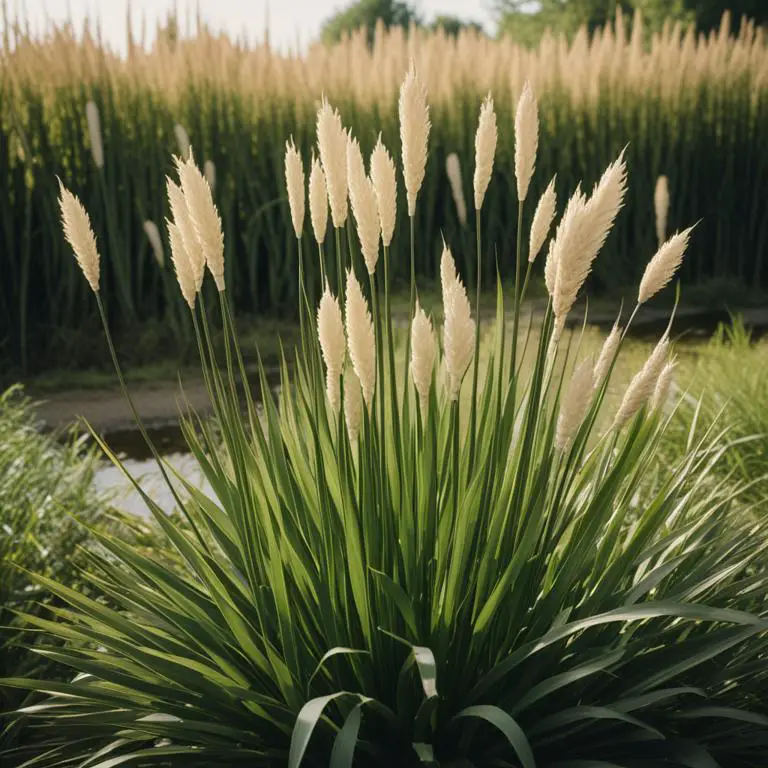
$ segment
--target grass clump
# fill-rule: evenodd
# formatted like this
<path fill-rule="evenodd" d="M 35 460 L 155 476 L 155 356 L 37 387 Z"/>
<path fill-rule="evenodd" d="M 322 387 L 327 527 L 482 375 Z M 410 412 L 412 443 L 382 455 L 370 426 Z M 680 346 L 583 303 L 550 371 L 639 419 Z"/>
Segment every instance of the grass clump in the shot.
<path fill-rule="evenodd" d="M 556 229 L 545 265 L 551 299 L 538 334 L 517 333 L 531 267 L 519 237 L 510 333 L 499 288 L 495 325 L 474 312 L 450 248 L 443 244 L 440 265 L 444 324 L 438 330 L 417 301 L 414 231 L 410 226 L 411 297 L 404 359 L 395 340 L 389 296 L 391 260 L 408 259 L 388 244 L 370 249 L 370 180 L 355 158 L 351 215 L 333 177 L 335 249 L 316 257 L 327 280 L 317 314 L 299 281 L 302 333 L 292 374 L 284 363 L 278 394 L 266 387 L 262 413 L 248 397 L 244 414 L 238 401 L 238 380 L 246 378 L 221 261 L 221 221 L 194 159 L 177 159 L 179 183 L 191 224 L 176 242 L 173 257 L 183 285 L 197 248 L 216 278 L 226 340 L 221 370 L 211 343 L 210 307 L 202 293 L 186 292 L 217 430 L 186 408 L 181 420 L 190 447 L 216 496 L 210 499 L 187 483 L 189 499 L 177 498 L 187 523 L 182 527 L 143 496 L 181 562 L 178 569 L 108 533 L 97 537 L 110 556 L 93 555 L 90 579 L 115 601 L 110 607 L 41 577 L 37 579 L 67 604 L 54 622 L 28 616 L 50 642 L 66 637 L 78 645 L 39 649 L 79 674 L 66 684 L 12 679 L 5 684 L 49 692 L 50 699 L 26 713 L 46 728 L 41 755 L 30 766 L 312 766 L 454 766 L 546 768 L 762 765 L 768 745 L 764 529 L 732 519 L 733 487 L 709 480 L 725 448 L 710 435 L 659 472 L 657 455 L 667 427 L 662 373 L 670 361 L 667 333 L 631 379 L 615 408 L 597 426 L 626 327 L 592 360 L 560 332 L 622 205 L 627 182 L 625 158 L 618 157 L 589 195 L 576 188 Z M 405 178 L 411 223 L 419 200 L 430 110 L 416 69 L 410 69 L 400 103 L 404 142 L 411 141 Z M 341 116 L 323 103 L 326 177 L 344 167 Z M 536 157 L 532 93 L 527 90 L 515 141 L 530 150 L 518 167 L 532 173 Z M 672 276 L 663 245 L 641 295 L 648 299 Z M 89 223 L 79 214 L 67 223 L 74 249 Z M 375 194 L 380 222 L 389 221 L 393 195 Z M 359 235 L 367 270 L 340 243 Z M 491 356 L 481 364 L 477 343 L 489 334 Z M 299 265 L 308 262 L 299 238 Z"/>

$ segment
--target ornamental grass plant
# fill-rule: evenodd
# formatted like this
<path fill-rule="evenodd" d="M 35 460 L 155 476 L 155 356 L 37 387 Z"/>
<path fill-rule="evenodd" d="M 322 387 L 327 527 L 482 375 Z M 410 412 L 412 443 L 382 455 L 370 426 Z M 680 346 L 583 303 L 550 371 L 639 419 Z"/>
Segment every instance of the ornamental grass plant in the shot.
<path fill-rule="evenodd" d="M 178 199 L 171 228 L 175 267 L 195 331 L 218 431 L 187 406 L 180 418 L 189 445 L 215 494 L 208 498 L 155 455 L 187 521 L 180 527 L 145 495 L 146 502 L 182 562 L 177 570 L 115 536 L 95 534 L 110 556 L 91 555 L 90 578 L 115 603 L 113 608 L 43 577 L 37 580 L 66 603 L 53 620 L 27 617 L 53 645 L 36 651 L 73 669 L 70 683 L 9 680 L 5 684 L 48 692 L 50 699 L 23 712 L 44 727 L 38 756 L 25 766 L 256 766 L 552 768 L 763 766 L 768 748 L 768 650 L 764 527 L 731 515 L 738 496 L 730 483 L 708 483 L 724 451 L 714 427 L 673 463 L 660 469 L 655 458 L 667 426 L 663 372 L 670 361 L 670 341 L 665 333 L 600 429 L 597 421 L 631 315 L 621 319 L 597 358 L 586 357 L 562 326 L 623 206 L 628 174 L 623 153 L 614 159 L 593 189 L 574 189 L 555 227 L 554 187 L 542 203 L 526 197 L 541 147 L 535 91 L 525 87 L 515 122 L 517 210 L 542 210 L 534 241 L 545 255 L 551 301 L 535 335 L 520 317 L 532 267 L 524 237 L 518 236 L 511 310 L 499 284 L 495 323 L 479 318 L 448 244 L 417 241 L 415 226 L 430 138 L 430 109 L 425 85 L 411 66 L 400 92 L 401 167 L 383 142 L 369 166 L 331 102 L 323 100 L 317 118 L 319 165 L 287 144 L 286 163 L 299 276 L 311 258 L 325 278 L 320 302 L 311 302 L 304 283 L 297 284 L 303 333 L 295 353 L 286 354 L 279 391 L 272 394 L 260 369 L 264 408 L 255 405 L 232 318 L 220 216 L 193 152 L 177 159 L 168 192 Z M 418 248 L 439 255 L 444 322 L 437 328 L 419 304 L 414 265 Z M 97 275 L 87 214 L 61 190 L 66 233 L 89 281 Z M 494 187 L 490 97 L 480 109 L 475 205 Z M 389 302 L 393 261 L 410 267 L 410 317 L 405 339 L 398 345 Z M 219 361 L 210 344 L 213 308 L 194 277 L 203 262 L 213 276 L 228 343 Z M 662 244 L 643 281 L 642 301 L 662 288 L 679 264 L 678 248 Z M 310 216 L 316 234 L 329 223 L 323 187 L 329 196 L 333 247 L 303 249 L 305 168 L 311 167 Z M 408 205 L 410 251 L 390 247 L 388 228 L 396 205 Z M 479 370 L 478 338 L 491 337 L 490 360 Z M 383 241 L 371 249 L 371 218 L 378 221 Z M 92 283 L 99 310 L 103 304 L 99 282 Z"/>

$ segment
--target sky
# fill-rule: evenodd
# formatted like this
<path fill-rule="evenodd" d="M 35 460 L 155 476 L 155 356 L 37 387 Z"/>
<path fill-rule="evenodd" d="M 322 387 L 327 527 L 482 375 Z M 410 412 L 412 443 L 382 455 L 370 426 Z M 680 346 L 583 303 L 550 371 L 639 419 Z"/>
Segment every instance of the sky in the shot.
<path fill-rule="evenodd" d="M 177 7 L 183 20 L 199 6 L 202 17 L 215 30 L 225 30 L 234 36 L 241 36 L 244 31 L 251 41 L 263 39 L 266 20 L 268 19 L 271 43 L 281 49 L 296 48 L 297 41 L 302 47 L 317 37 L 323 21 L 339 9 L 349 4 L 347 0 L 9 0 L 8 4 L 12 13 L 17 8 L 25 14 L 35 28 L 43 29 L 46 17 L 60 23 L 72 17 L 76 29 L 80 28 L 85 17 L 100 18 L 104 36 L 116 50 L 125 50 L 127 6 L 131 4 L 134 30 L 138 33 L 142 15 L 146 16 L 148 32 L 154 30 L 156 20 L 165 18 L 169 9 Z M 439 14 L 453 15 L 466 20 L 477 21 L 490 31 L 493 27 L 488 0 L 417 0 L 413 3 L 427 20 Z"/>

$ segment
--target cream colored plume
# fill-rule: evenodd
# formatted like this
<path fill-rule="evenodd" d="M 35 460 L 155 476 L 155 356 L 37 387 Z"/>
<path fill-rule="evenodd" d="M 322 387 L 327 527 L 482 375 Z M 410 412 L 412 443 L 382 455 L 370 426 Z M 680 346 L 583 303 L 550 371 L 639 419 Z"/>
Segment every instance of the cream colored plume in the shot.
<path fill-rule="evenodd" d="M 360 381 L 366 406 L 370 409 L 375 388 L 376 372 L 376 350 L 374 330 L 371 315 L 359 284 L 352 271 L 350 269 L 347 273 L 346 290 L 346 328 L 349 353 L 356 375 Z"/>
<path fill-rule="evenodd" d="M 296 237 L 300 238 L 302 234 L 306 207 L 305 198 L 305 180 L 302 160 L 292 138 L 286 143 L 285 160 L 285 177 L 292 223 Z"/>
<path fill-rule="evenodd" d="M 642 304 L 654 296 L 668 284 L 681 264 L 686 251 L 693 226 L 674 235 L 662 245 L 646 266 L 639 288 L 638 297 L 638 304 Z"/>
<path fill-rule="evenodd" d="M 443 240 L 443 248 L 441 256 L 440 268 L 442 299 L 445 308 L 449 292 L 453 285 L 458 279 L 456 267 L 451 251 Z"/>
<path fill-rule="evenodd" d="M 79 199 L 64 187 L 63 183 L 59 179 L 60 194 L 59 203 L 65 238 L 72 248 L 78 263 L 84 275 L 90 286 L 95 293 L 99 292 L 100 263 L 95 236 L 93 232 L 88 214 Z"/>
<path fill-rule="evenodd" d="M 556 317 L 563 317 L 568 314 L 582 286 L 591 270 L 593 262 L 604 243 L 623 204 L 626 187 L 626 168 L 623 151 L 618 159 L 608 167 L 595 188 L 591 197 L 586 199 L 579 187 L 569 202 L 555 238 L 553 257 L 557 265 L 553 305 Z"/>
<path fill-rule="evenodd" d="M 197 289 L 190 262 L 185 250 L 181 233 L 179 227 L 171 221 L 167 221 L 168 232 L 171 250 L 171 256 L 182 295 L 190 310 L 194 310 Z"/>
<path fill-rule="evenodd" d="M 444 302 L 444 317 L 443 340 L 445 364 L 448 377 L 448 393 L 450 400 L 454 401 L 458 399 L 462 381 L 474 354 L 475 321 L 471 318 L 471 311 L 465 288 L 461 280 L 457 279 L 449 287 Z"/>
<path fill-rule="evenodd" d="M 104 166 L 104 153 L 99 111 L 97 105 L 91 100 L 86 103 L 86 116 L 90 143 L 94 164 L 101 170 Z"/>
<path fill-rule="evenodd" d="M 339 381 L 344 366 L 346 347 L 344 328 L 341 311 L 338 300 L 330 291 L 326 284 L 318 309 L 317 317 L 318 337 L 324 362 L 326 366 L 326 386 L 328 399 L 334 413 L 338 413 L 340 405 L 340 390 Z"/>
<path fill-rule="evenodd" d="M 363 158 L 358 142 L 350 136 L 348 140 L 347 151 L 347 161 L 349 194 L 357 227 L 358 236 L 362 252 L 369 274 L 373 274 L 378 260 L 379 250 L 380 224 L 376 196 L 372 183 L 366 175 Z"/>
<path fill-rule="evenodd" d="M 416 72 L 413 61 L 400 89 L 399 102 L 400 136 L 401 136 L 403 171 L 407 195 L 408 211 L 409 218 L 415 215 L 417 197 L 424 179 L 427 156 L 427 150 L 430 128 L 429 109 L 426 99 L 426 92 Z"/>
<path fill-rule="evenodd" d="M 545 261 L 545 271 L 544 269 L 545 284 L 550 297 L 554 298 L 554 294 L 556 281 L 557 267 L 557 254 L 555 248 L 555 240 L 553 237 L 550 241 L 547 257 Z"/>
<path fill-rule="evenodd" d="M 210 187 L 194 161 L 191 152 L 189 160 L 185 162 L 176 157 L 176 163 L 181 183 L 181 187 L 194 230 L 202 249 L 206 264 L 214 279 L 219 292 L 225 291 L 224 264 L 224 246 L 221 220 L 213 200 Z"/>
<path fill-rule="evenodd" d="M 515 122 L 515 171 L 517 183 L 518 199 L 521 203 L 526 199 L 530 182 L 535 166 L 538 142 L 539 123 L 537 101 L 529 83 L 526 81 L 518 103 Z"/>
<path fill-rule="evenodd" d="M 593 365 L 590 360 L 585 360 L 574 370 L 560 405 L 560 411 L 556 429 L 555 443 L 558 449 L 563 452 L 568 448 L 576 435 L 585 417 L 591 403 L 594 388 Z"/>
<path fill-rule="evenodd" d="M 431 322 L 417 300 L 411 333 L 411 372 L 415 387 L 420 399 L 422 409 L 426 409 L 437 351 L 436 339 Z"/>
<path fill-rule="evenodd" d="M 650 406 L 651 410 L 656 410 L 665 406 L 673 383 L 674 371 L 677 362 L 672 357 L 665 365 L 660 374 L 650 401 Z"/>
<path fill-rule="evenodd" d="M 446 170 L 459 221 L 462 227 L 466 227 L 467 223 L 467 212 L 466 203 L 464 195 L 459 156 L 455 152 L 448 155 L 446 159 Z"/>
<path fill-rule="evenodd" d="M 212 193 L 215 192 L 216 182 L 216 167 L 212 160 L 205 160 L 203 172 L 206 180 L 211 188 Z"/>
<path fill-rule="evenodd" d="M 654 392 L 662 371 L 667 361 L 669 343 L 666 334 L 659 342 L 640 371 L 634 376 L 627 389 L 614 420 L 614 427 L 619 428 L 632 418 L 648 401 Z"/>
<path fill-rule="evenodd" d="M 191 146 L 189 137 L 187 132 L 182 125 L 177 123 L 174 127 L 174 132 L 181 159 L 186 162 L 190 159 L 191 153 Z"/>
<path fill-rule="evenodd" d="M 143 229 L 151 246 L 155 260 L 160 267 L 163 268 L 165 261 L 164 251 L 160 234 L 157 225 L 151 220 L 147 220 L 143 222 Z"/>
<path fill-rule="evenodd" d="M 604 341 L 600 354 L 594 368 L 594 381 L 596 388 L 603 382 L 611 367 L 616 356 L 622 337 L 623 330 L 616 322 L 611 331 Z"/>
<path fill-rule="evenodd" d="M 344 375 L 344 406 L 345 418 L 350 442 L 354 442 L 358 438 L 362 420 L 362 392 L 360 382 L 354 370 L 348 367 Z"/>
<path fill-rule="evenodd" d="M 324 242 L 327 228 L 328 214 L 328 199 L 324 172 L 318 159 L 313 155 L 309 183 L 309 204 L 311 220 L 316 241 L 319 245 Z"/>
<path fill-rule="evenodd" d="M 475 138 L 474 204 L 476 210 L 480 210 L 487 190 L 492 173 L 498 136 L 496 116 L 490 92 L 481 105 L 478 126 Z"/>
<path fill-rule="evenodd" d="M 396 221 L 397 194 L 396 171 L 395 164 L 383 143 L 380 134 L 370 160 L 370 175 L 376 197 L 381 233 L 381 237 L 384 247 L 388 247 L 391 243 Z"/>
<path fill-rule="evenodd" d="M 556 210 L 557 198 L 555 189 L 556 175 L 551 181 L 542 195 L 537 205 L 530 231 L 528 262 L 533 262 L 547 239 Z"/>
<path fill-rule="evenodd" d="M 197 237 L 182 190 L 171 178 L 167 177 L 167 190 L 169 203 L 174 223 L 178 228 L 191 270 L 196 292 L 200 290 L 203 281 L 205 268 L 205 258 L 202 247 Z"/>
<path fill-rule="evenodd" d="M 659 246 L 663 244 L 666 239 L 667 224 L 670 199 L 668 181 L 667 176 L 663 175 L 658 177 L 654 193 L 654 203 L 656 226 L 656 233 Z"/>
<path fill-rule="evenodd" d="M 334 228 L 344 227 L 348 214 L 347 163 L 347 135 L 343 128 L 340 116 L 337 110 L 333 109 L 324 97 L 317 116 L 317 139 L 320 158 L 325 177 Z"/>

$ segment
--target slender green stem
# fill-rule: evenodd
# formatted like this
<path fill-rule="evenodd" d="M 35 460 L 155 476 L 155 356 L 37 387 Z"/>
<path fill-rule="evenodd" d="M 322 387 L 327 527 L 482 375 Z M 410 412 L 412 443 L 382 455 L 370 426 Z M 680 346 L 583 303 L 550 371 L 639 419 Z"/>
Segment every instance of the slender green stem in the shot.
<path fill-rule="evenodd" d="M 404 405 L 407 398 L 408 388 L 408 376 L 410 364 L 411 340 L 412 323 L 415 309 L 416 293 L 415 266 L 415 217 L 411 215 L 410 220 L 410 298 L 409 311 L 408 334 L 406 340 L 406 347 L 404 373 L 403 396 Z"/>
<path fill-rule="evenodd" d="M 335 228 L 336 252 L 337 294 L 343 311 L 344 303 L 344 261 L 341 246 L 341 240 L 339 228 Z"/>
<path fill-rule="evenodd" d="M 520 201 L 518 208 L 517 231 L 517 240 L 515 264 L 515 272 L 514 293 L 513 316 L 512 349 L 511 361 L 512 371 L 516 371 L 517 361 L 517 355 L 519 324 L 522 296 L 519 285 L 520 277 L 520 265 L 522 254 L 522 230 L 523 208 L 523 201 Z"/>
<path fill-rule="evenodd" d="M 477 263 L 476 286 L 476 309 L 475 342 L 472 391 L 469 434 L 469 470 L 472 471 L 474 463 L 477 414 L 477 395 L 479 368 L 480 342 L 480 311 L 482 267 L 481 224 L 481 210 L 476 208 L 476 257 Z"/>
<path fill-rule="evenodd" d="M 298 275 L 297 298 L 299 305 L 300 335 L 302 347 L 304 347 L 305 341 L 305 302 L 303 299 L 305 290 L 304 285 L 304 273 L 303 262 L 302 243 L 301 238 L 297 236 L 298 264 Z"/>
<path fill-rule="evenodd" d="M 325 260 L 324 248 L 322 243 L 318 243 L 318 250 L 320 266 L 321 276 L 321 290 L 324 290 L 327 282 L 327 278 Z"/>
<path fill-rule="evenodd" d="M 134 401 L 129 391 L 118 359 L 102 302 L 100 292 L 95 293 L 98 308 L 112 360 L 122 392 L 128 404 L 141 435 L 153 456 L 158 468 L 178 507 L 183 513 L 199 542 L 206 552 L 210 553 L 209 549 L 187 509 L 178 494 L 168 475 L 163 461 L 149 435 L 135 405 Z"/>
<path fill-rule="evenodd" d="M 399 414 L 395 359 L 395 339 L 393 330 L 390 300 L 389 255 L 389 246 L 384 246 L 384 290 L 385 318 L 387 337 L 387 344 L 389 360 L 389 374 L 392 411 L 391 415 L 396 445 L 400 444 L 400 414 Z"/>

